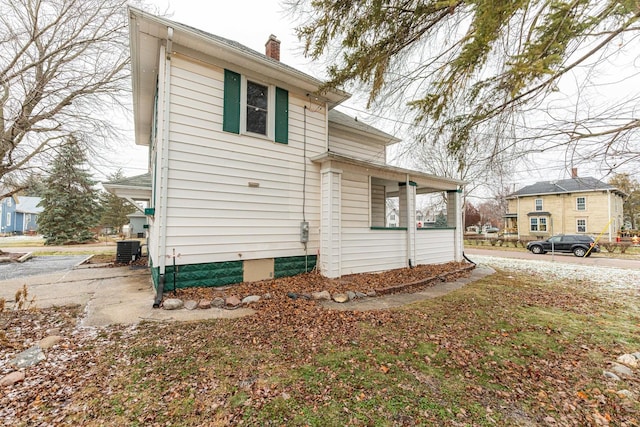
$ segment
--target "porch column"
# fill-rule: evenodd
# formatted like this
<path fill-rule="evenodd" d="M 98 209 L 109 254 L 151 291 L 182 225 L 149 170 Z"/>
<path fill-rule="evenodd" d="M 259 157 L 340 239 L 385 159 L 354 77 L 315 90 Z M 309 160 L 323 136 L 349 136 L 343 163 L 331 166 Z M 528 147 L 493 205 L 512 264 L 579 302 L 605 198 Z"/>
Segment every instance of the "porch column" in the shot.
<path fill-rule="evenodd" d="M 407 266 L 411 265 L 415 267 L 416 263 L 415 243 L 416 237 L 416 183 L 408 180 L 405 182 L 399 183 L 399 195 L 400 217 L 399 226 L 407 228 Z"/>
<path fill-rule="evenodd" d="M 341 210 L 341 180 L 342 170 L 329 167 L 321 168 L 321 207 L 320 230 L 320 251 L 318 263 L 320 267 L 320 271 L 325 277 L 334 278 L 340 277 L 341 269 L 341 224 L 340 220 Z"/>
<path fill-rule="evenodd" d="M 448 227 L 455 227 L 454 234 L 454 259 L 457 261 L 462 261 L 463 245 L 463 231 L 461 206 L 462 206 L 462 190 L 455 190 L 453 191 L 447 191 L 447 223 Z"/>

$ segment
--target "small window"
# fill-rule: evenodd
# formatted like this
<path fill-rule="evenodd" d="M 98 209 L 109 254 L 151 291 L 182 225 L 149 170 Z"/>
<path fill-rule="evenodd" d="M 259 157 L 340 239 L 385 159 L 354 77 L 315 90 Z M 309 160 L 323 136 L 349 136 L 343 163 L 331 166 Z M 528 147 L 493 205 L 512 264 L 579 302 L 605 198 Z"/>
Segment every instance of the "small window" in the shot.
<path fill-rule="evenodd" d="M 538 218 L 534 217 L 530 218 L 530 231 L 538 231 Z"/>
<path fill-rule="evenodd" d="M 539 223 L 539 231 L 543 231 L 546 232 L 547 230 L 547 218 L 543 217 L 539 218 L 538 217 Z"/>
<path fill-rule="evenodd" d="M 390 217 L 390 221 L 394 221 L 396 220 L 396 216 L 395 214 L 391 214 Z"/>
<path fill-rule="evenodd" d="M 577 219 L 577 232 L 580 233 L 586 233 L 587 231 L 587 226 L 586 219 Z"/>
<path fill-rule="evenodd" d="M 543 209 L 543 203 L 542 199 L 535 199 L 535 211 L 542 211 Z"/>
<path fill-rule="evenodd" d="M 579 211 L 585 211 L 586 209 L 586 198 L 584 197 L 577 197 L 576 200 L 576 209 Z"/>
<path fill-rule="evenodd" d="M 10 224 L 11 226 L 11 213 L 9 212 L 7 212 L 7 218 L 6 216 L 7 222 L 8 227 Z"/>
<path fill-rule="evenodd" d="M 225 69 L 224 75 L 223 126 L 223 131 L 237 134 L 248 133 L 262 135 L 278 143 L 288 144 L 289 110 L 289 98 L 287 90 L 275 86 L 262 84 L 249 80 L 235 72 Z"/>
<path fill-rule="evenodd" d="M 254 82 L 247 81 L 247 86 L 246 109 L 247 113 L 246 118 L 246 131 L 259 134 L 267 136 L 268 97 L 268 87 Z"/>

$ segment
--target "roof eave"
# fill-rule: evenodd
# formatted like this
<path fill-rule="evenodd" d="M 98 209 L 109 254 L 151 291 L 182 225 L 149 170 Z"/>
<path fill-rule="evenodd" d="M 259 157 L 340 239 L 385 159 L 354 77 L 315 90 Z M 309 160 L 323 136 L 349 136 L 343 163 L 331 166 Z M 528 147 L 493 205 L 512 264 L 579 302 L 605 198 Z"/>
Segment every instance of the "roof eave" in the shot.
<path fill-rule="evenodd" d="M 106 191 L 119 197 L 128 198 L 135 200 L 150 200 L 152 195 L 152 191 L 151 187 L 123 185 L 103 183 L 103 186 Z"/>
<path fill-rule="evenodd" d="M 318 92 L 323 82 L 300 71 L 255 52 L 242 49 L 207 36 L 185 25 L 158 17 L 133 7 L 129 7 L 129 16 L 133 90 L 134 119 L 136 138 L 136 143 L 140 145 L 149 145 L 150 124 L 152 113 L 152 106 L 144 106 L 144 112 L 140 101 L 143 95 L 148 96 L 144 91 L 142 81 L 143 78 L 152 79 L 154 86 L 158 70 L 158 42 L 167 38 L 167 27 L 173 28 L 173 46 L 179 46 L 183 45 L 188 48 L 197 44 L 196 50 L 204 54 L 244 68 L 253 69 L 259 68 L 264 76 L 274 80 L 280 80 L 302 91 L 314 95 L 318 101 L 327 103 L 328 108 L 332 108 L 350 98 L 350 94 L 337 88 L 322 93 Z M 139 28 L 136 24 L 139 19 L 153 26 L 154 34 L 146 33 L 149 39 L 147 47 L 142 46 L 143 42 Z M 149 56 L 153 56 L 149 64 L 141 64 L 139 60 L 143 51 Z M 155 39 L 155 45 L 151 45 L 151 39 Z M 156 55 L 148 55 L 150 50 Z"/>
<path fill-rule="evenodd" d="M 550 195 L 571 194 L 576 193 L 599 192 L 604 192 L 608 191 L 620 194 L 623 198 L 625 193 L 624 193 L 617 189 L 613 188 L 603 188 L 599 189 L 579 189 L 567 191 L 549 192 L 535 192 L 523 194 L 514 194 L 504 197 L 508 200 L 511 199 L 515 199 L 520 197 L 524 197 L 541 196 Z"/>
<path fill-rule="evenodd" d="M 347 132 L 370 138 L 383 143 L 385 145 L 390 145 L 398 143 L 403 141 L 395 136 L 389 135 L 384 136 L 372 133 L 343 124 L 329 121 L 330 126 L 337 130 L 341 130 Z"/>
<path fill-rule="evenodd" d="M 432 181 L 436 181 L 443 184 L 441 190 L 458 190 L 460 186 L 464 185 L 465 181 L 433 175 L 418 171 L 380 163 L 371 162 L 369 161 L 331 152 L 326 152 L 309 159 L 315 163 L 320 163 L 331 160 L 356 166 L 393 172 L 399 174 L 412 176 L 416 178 L 421 178 Z"/>

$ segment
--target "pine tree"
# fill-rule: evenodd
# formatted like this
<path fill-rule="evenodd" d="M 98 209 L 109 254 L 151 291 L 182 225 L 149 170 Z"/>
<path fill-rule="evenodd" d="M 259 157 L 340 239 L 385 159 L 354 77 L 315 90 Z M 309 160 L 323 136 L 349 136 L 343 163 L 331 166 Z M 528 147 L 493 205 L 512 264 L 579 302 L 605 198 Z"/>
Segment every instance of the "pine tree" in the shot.
<path fill-rule="evenodd" d="M 129 221 L 127 215 L 135 212 L 137 209 L 128 202 L 117 196 L 107 192 L 102 192 L 100 196 L 101 215 L 100 222 L 101 226 L 113 228 L 118 231 L 121 231 L 123 225 L 127 224 Z M 108 181 L 116 181 L 124 178 L 123 172 L 119 170 L 108 177 Z"/>
<path fill-rule="evenodd" d="M 39 174 L 30 174 L 22 184 L 21 186 L 24 187 L 24 195 L 31 197 L 42 197 L 46 189 L 46 186 L 44 182 L 43 177 Z"/>
<path fill-rule="evenodd" d="M 38 218 L 39 229 L 45 237 L 46 245 L 84 243 L 94 240 L 94 234 L 91 228 L 96 226 L 98 221 L 96 196 L 97 192 L 93 187 L 95 183 L 88 172 L 83 166 L 87 158 L 76 140 L 72 136 L 62 148 L 53 162 L 53 166 L 50 176 L 45 179 L 46 188 L 41 205 L 44 209 Z"/>
<path fill-rule="evenodd" d="M 442 212 L 441 212 L 436 216 L 435 227 L 438 228 L 444 228 L 448 227 L 448 223 L 447 216 Z"/>
<path fill-rule="evenodd" d="M 518 140 L 524 150 L 547 143 L 557 146 L 559 140 L 566 144 L 568 153 L 579 153 L 580 159 L 590 158 L 610 160 L 612 168 L 640 158 L 637 144 L 640 121 L 637 116 L 637 89 L 629 79 L 636 74 L 640 9 L 638 0 L 413 0 L 287 0 L 302 20 L 297 32 L 304 43 L 306 55 L 313 59 L 326 59 L 328 80 L 323 89 L 347 87 L 369 92 L 369 104 L 386 113 L 397 108 L 399 122 L 414 118 L 421 139 L 427 143 L 442 137 L 452 155 L 464 154 L 466 148 L 481 150 L 500 142 L 489 138 L 497 133 L 506 141 L 501 149 L 513 145 L 513 128 L 523 131 Z M 619 94 L 610 93 L 606 76 L 613 73 L 628 87 Z M 577 99 L 554 108 L 560 99 L 576 92 Z M 540 125 L 532 124 L 532 111 L 543 115 Z M 410 111 L 402 108 L 402 104 L 408 104 Z M 531 138 L 534 131 L 539 138 Z"/>

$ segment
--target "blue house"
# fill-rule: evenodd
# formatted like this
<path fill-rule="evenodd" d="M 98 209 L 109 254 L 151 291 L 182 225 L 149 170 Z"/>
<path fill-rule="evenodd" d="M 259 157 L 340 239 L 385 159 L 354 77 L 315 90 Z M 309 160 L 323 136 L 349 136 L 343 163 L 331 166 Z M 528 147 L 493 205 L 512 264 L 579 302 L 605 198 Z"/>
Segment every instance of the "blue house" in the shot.
<path fill-rule="evenodd" d="M 4 234 L 26 234 L 35 233 L 38 227 L 37 223 L 38 215 L 43 211 L 42 207 L 38 206 L 42 199 L 38 197 L 14 196 L 4 198 L 0 204 L 0 232 Z"/>

